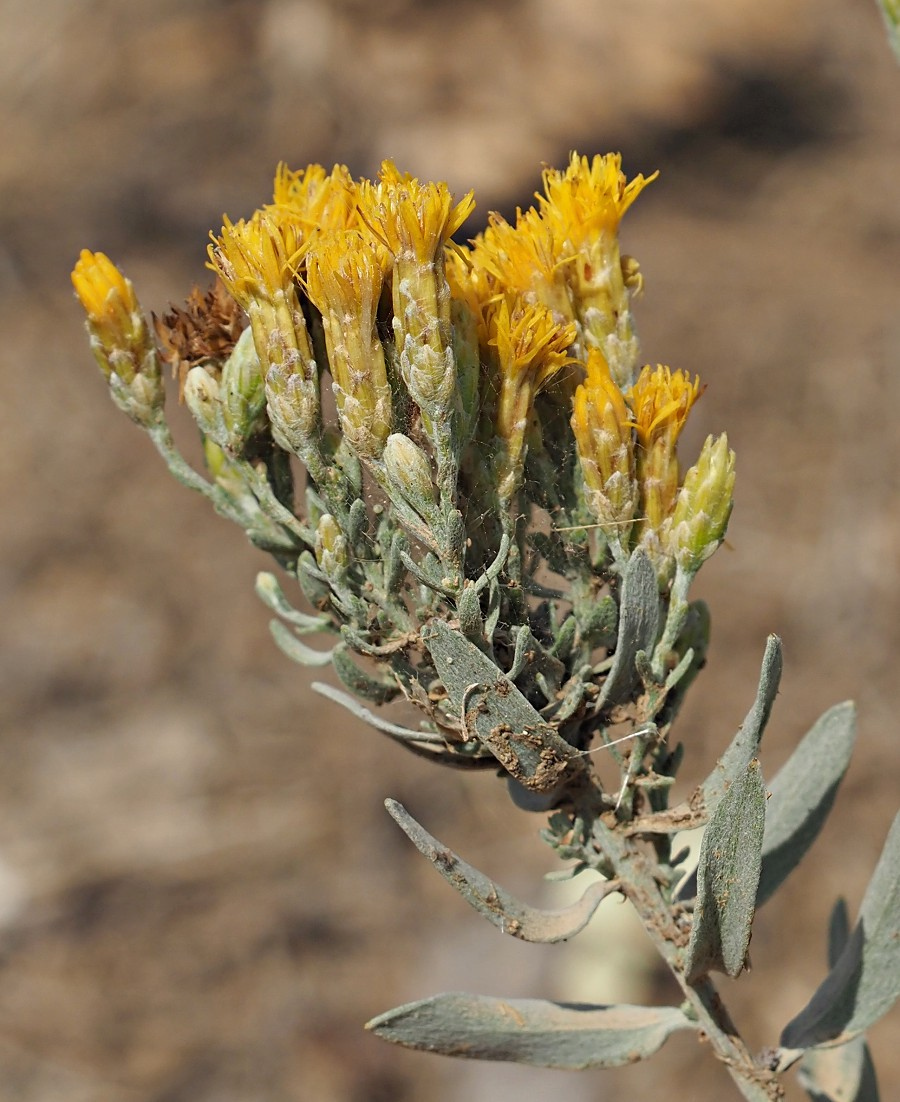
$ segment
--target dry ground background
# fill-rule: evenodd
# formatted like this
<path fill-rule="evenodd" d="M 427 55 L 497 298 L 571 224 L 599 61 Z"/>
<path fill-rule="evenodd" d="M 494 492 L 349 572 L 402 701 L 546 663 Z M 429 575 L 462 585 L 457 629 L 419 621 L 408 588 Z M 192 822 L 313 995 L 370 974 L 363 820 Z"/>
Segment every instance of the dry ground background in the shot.
<path fill-rule="evenodd" d="M 725 1077 L 680 1036 L 649 1063 L 618 1072 L 579 1075 L 454 1062 L 393 1049 L 362 1033 L 361 1022 L 388 1006 L 448 987 L 547 997 L 610 998 L 601 970 L 640 950 L 626 933 L 608 935 L 593 949 L 521 946 L 481 923 L 408 846 L 381 808 L 384 795 L 400 797 L 439 837 L 526 898 L 538 900 L 550 856 L 536 839 L 538 821 L 508 807 L 496 780 L 433 770 L 347 720 L 311 693 L 306 675 L 276 652 L 251 586 L 264 558 L 165 473 L 147 441 L 111 406 L 88 353 L 67 274 L 80 246 L 105 249 L 133 278 L 148 309 L 160 310 L 200 279 L 207 231 L 266 200 L 275 162 L 339 161 L 370 175 L 385 155 L 418 174 L 477 188 L 479 214 L 528 202 L 542 161 L 561 163 L 569 151 L 622 150 L 629 173 L 662 171 L 625 221 L 624 248 L 641 260 L 648 288 L 638 313 L 646 359 L 698 371 L 710 387 L 694 416 L 694 439 L 726 427 L 739 456 L 739 485 L 729 544 L 706 569 L 699 587 L 714 611 L 712 658 L 678 730 L 689 747 L 685 784 L 700 779 L 745 713 L 767 631 L 784 636 L 787 670 L 763 757 L 770 776 L 821 709 L 851 695 L 862 703 L 858 750 L 831 823 L 810 858 L 757 921 L 752 976 L 726 990 L 754 1048 L 771 1042 L 821 977 L 826 915 L 838 892 L 856 907 L 899 799 L 900 408 L 900 74 L 869 0 L 594 0 L 476 2 L 273 0 L 266 2 L 2 2 L 0 185 L 2 598 L 0 849 L 0 1098 L 13 1102 L 382 1102 L 634 1097 L 703 1102 L 732 1096 Z M 898 1097 L 897 1012 L 872 1035 L 885 1098 Z M 645 997 L 668 994 L 650 971 Z"/>

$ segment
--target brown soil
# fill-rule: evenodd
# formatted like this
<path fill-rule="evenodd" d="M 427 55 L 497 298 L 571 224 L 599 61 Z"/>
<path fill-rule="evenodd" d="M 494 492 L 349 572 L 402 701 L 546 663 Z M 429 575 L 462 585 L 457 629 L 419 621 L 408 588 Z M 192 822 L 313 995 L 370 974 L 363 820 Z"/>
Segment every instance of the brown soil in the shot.
<path fill-rule="evenodd" d="M 389 1006 L 447 988 L 564 998 L 577 944 L 539 949 L 514 942 L 481 922 L 412 850 L 382 809 L 384 796 L 400 798 L 441 840 L 533 901 L 552 857 L 536 838 L 540 820 L 510 808 L 496 779 L 430 769 L 326 704 L 272 644 L 252 580 L 266 560 L 163 470 L 148 442 L 111 406 L 88 352 L 67 272 L 82 245 L 106 250 L 132 277 L 147 309 L 161 311 L 202 280 L 206 232 L 266 199 L 275 162 L 342 161 L 369 175 L 385 155 L 414 172 L 476 189 L 480 212 L 528 203 L 542 161 L 560 163 L 569 151 L 622 150 L 629 173 L 662 171 L 625 221 L 624 249 L 640 258 L 647 286 L 638 314 L 646 359 L 698 371 L 708 384 L 685 453 L 725 427 L 739 456 L 739 491 L 728 542 L 697 583 L 714 611 L 713 653 L 678 730 L 688 747 L 685 786 L 704 775 L 748 708 L 767 631 L 784 636 L 787 670 L 763 758 L 769 777 L 822 709 L 851 695 L 861 703 L 858 751 L 825 836 L 755 927 L 752 976 L 723 988 L 754 1048 L 770 1044 L 822 976 L 826 917 L 838 893 L 855 909 L 898 803 L 900 595 L 900 299 L 900 78 L 873 4 L 823 0 L 611 4 L 312 0 L 47 3 L 5 6 L 0 167 L 0 321 L 3 338 L 2 505 L 4 512 L 0 808 L 0 1095 L 11 1102 L 306 1102 L 554 1098 L 670 1097 L 698 1102 L 734 1096 L 724 1076 L 692 1038 L 678 1037 L 644 1066 L 585 1076 L 452 1061 L 393 1049 L 361 1031 L 362 1022 Z M 871 1038 L 886 1098 L 900 1079 L 896 1013 Z M 626 951 L 613 936 L 596 950 L 604 968 Z M 646 998 L 670 994 L 651 971 Z"/>

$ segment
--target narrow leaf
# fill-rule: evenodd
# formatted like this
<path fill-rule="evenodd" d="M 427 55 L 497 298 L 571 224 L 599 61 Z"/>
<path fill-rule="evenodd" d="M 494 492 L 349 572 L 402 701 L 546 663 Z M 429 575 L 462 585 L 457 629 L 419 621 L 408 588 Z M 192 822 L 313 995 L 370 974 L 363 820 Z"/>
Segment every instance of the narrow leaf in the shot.
<path fill-rule="evenodd" d="M 345 686 L 358 696 L 363 697 L 377 704 L 384 704 L 394 699 L 401 692 L 396 680 L 378 677 L 360 667 L 351 657 L 346 644 L 340 643 L 332 651 L 332 663 L 338 676 Z"/>
<path fill-rule="evenodd" d="M 539 792 L 552 791 L 569 776 L 588 770 L 582 755 L 547 724 L 510 679 L 474 644 L 442 620 L 433 620 L 422 629 L 421 636 L 428 648 L 438 673 L 462 722 L 465 737 L 476 737 L 509 773 L 527 788 Z"/>
<path fill-rule="evenodd" d="M 255 589 L 258 596 L 269 609 L 291 624 L 298 634 L 322 632 L 332 630 L 332 626 L 327 617 L 321 615 L 317 616 L 302 613 L 290 605 L 276 577 L 271 572 L 260 572 L 257 576 Z"/>
<path fill-rule="evenodd" d="M 734 780 L 744 772 L 751 761 L 757 757 L 761 740 L 770 716 L 779 685 L 782 671 L 782 651 L 780 639 L 774 635 L 769 635 L 762 663 L 759 683 L 755 700 L 738 732 L 710 775 L 702 784 L 701 789 L 704 805 L 709 813 L 713 812 Z"/>
<path fill-rule="evenodd" d="M 333 650 L 319 651 L 306 645 L 284 624 L 278 620 L 272 620 L 269 625 L 271 633 L 277 645 L 287 657 L 300 664 L 309 667 L 322 667 L 331 664 Z"/>
<path fill-rule="evenodd" d="M 606 1007 L 556 1003 L 539 1000 L 506 1000 L 493 997 L 460 993 L 447 993 L 396 1008 L 371 1020 L 365 1027 L 382 1038 L 410 1048 L 459 1057 L 513 1062 L 535 1066 L 570 1069 L 607 1068 L 629 1064 L 653 1055 L 674 1031 L 697 1028 L 679 1008 L 655 1008 L 623 1005 Z"/>
<path fill-rule="evenodd" d="M 386 800 L 385 805 L 389 813 L 421 852 L 472 907 L 503 932 L 525 941 L 545 943 L 559 942 L 575 935 L 585 927 L 604 898 L 619 889 L 615 881 L 593 883 L 577 903 L 561 911 L 547 911 L 534 908 L 522 902 L 498 886 L 484 874 L 465 862 L 431 835 L 395 800 Z"/>
<path fill-rule="evenodd" d="M 685 959 L 685 971 L 689 980 L 694 980 L 714 969 L 736 977 L 744 967 L 750 935 L 760 871 L 765 812 L 765 790 L 757 761 L 752 761 L 723 796 L 704 834 L 697 873 L 698 888 L 691 935 Z"/>
<path fill-rule="evenodd" d="M 838 788 L 848 767 L 856 735 L 856 711 L 851 701 L 831 708 L 820 717 L 770 784 L 770 795 L 766 809 L 766 825 L 763 843 L 763 862 L 757 901 L 757 907 L 769 899 L 800 861 L 815 840 L 831 809 Z"/>
<path fill-rule="evenodd" d="M 313 682 L 311 687 L 319 694 L 339 704 L 358 718 L 380 731 L 401 742 L 429 743 L 441 747 L 446 745 L 444 738 L 435 733 L 410 729 L 390 722 L 378 716 L 355 698 L 325 683 Z"/>
<path fill-rule="evenodd" d="M 900 996 L 900 814 L 894 820 L 874 874 L 867 888 L 857 924 L 835 965 L 807 1005 L 784 1029 L 781 1040 L 782 1047 L 797 1049 L 830 1044 L 842 1044 L 861 1033 L 886 1013 Z"/>
<path fill-rule="evenodd" d="M 638 651 L 649 651 L 656 642 L 659 629 L 659 593 L 656 573 L 647 556 L 637 550 L 629 559 L 623 581 L 619 609 L 618 634 L 613 663 L 597 704 L 597 710 L 616 704 L 628 698 L 637 678 L 635 658 Z"/>

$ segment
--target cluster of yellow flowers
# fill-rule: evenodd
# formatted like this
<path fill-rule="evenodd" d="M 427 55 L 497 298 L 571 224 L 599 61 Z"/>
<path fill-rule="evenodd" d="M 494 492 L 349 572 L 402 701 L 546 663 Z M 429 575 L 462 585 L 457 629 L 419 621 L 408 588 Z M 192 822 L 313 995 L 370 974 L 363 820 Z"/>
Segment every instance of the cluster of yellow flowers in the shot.
<path fill-rule="evenodd" d="M 637 262 L 619 252 L 620 219 L 654 176 L 626 181 L 619 155 L 573 156 L 565 170 L 546 169 L 536 206 L 518 212 L 514 225 L 493 213 L 485 230 L 464 247 L 450 240 L 475 207 L 471 192 L 455 203 L 445 183 L 421 183 L 386 160 L 376 181 L 354 181 L 345 166 L 276 170 L 273 200 L 244 221 L 226 221 L 209 248 L 209 265 L 249 320 L 249 334 L 236 343 L 234 368 L 200 360 L 185 374 L 184 395 L 205 436 L 232 455 L 261 427 L 283 449 L 300 457 L 317 480 L 328 465 L 321 397 L 322 370 L 330 372 L 342 438 L 375 476 L 383 475 L 390 438 L 404 433 L 403 452 L 426 444 L 440 500 L 456 508 L 463 496 L 511 513 L 526 479 L 526 461 L 547 451 L 548 438 L 570 419 L 585 524 L 598 527 L 618 568 L 638 546 L 649 554 L 664 586 L 675 564 L 693 573 L 721 541 L 731 506 L 735 462 L 724 437 L 706 440 L 699 463 L 680 479 L 676 441 L 701 388 L 697 379 L 662 366 L 639 369 L 630 300 L 642 282 Z M 130 284 L 104 255 L 83 251 L 72 279 L 85 311 L 96 355 L 121 406 L 146 427 L 162 412 L 162 384 L 155 350 Z M 564 454 L 554 439 L 552 456 Z"/>

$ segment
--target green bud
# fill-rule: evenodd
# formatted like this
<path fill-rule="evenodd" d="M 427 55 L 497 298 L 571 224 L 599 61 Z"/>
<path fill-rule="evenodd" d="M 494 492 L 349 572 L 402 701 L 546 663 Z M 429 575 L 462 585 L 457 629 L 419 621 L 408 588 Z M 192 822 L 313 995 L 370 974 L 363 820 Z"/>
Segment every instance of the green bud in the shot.
<path fill-rule="evenodd" d="M 250 437 L 256 433 L 262 425 L 266 399 L 265 387 L 259 360 L 254 344 L 252 329 L 247 328 L 242 334 L 227 361 L 223 364 L 220 385 L 222 422 L 226 434 L 224 448 L 236 456 L 242 454 Z"/>
<path fill-rule="evenodd" d="M 399 433 L 393 433 L 387 439 L 382 457 L 390 486 L 398 492 L 399 496 L 427 521 L 438 517 L 437 497 L 432 479 L 431 464 L 426 454 L 408 437 Z"/>
<path fill-rule="evenodd" d="M 183 390 L 184 400 L 204 436 L 212 439 L 222 447 L 225 443 L 225 434 L 222 415 L 220 389 L 218 381 L 201 365 L 191 368 L 186 377 Z"/>
<path fill-rule="evenodd" d="M 687 473 L 677 498 L 668 535 L 669 552 L 684 572 L 693 575 L 715 551 L 722 541 L 732 509 L 735 478 L 735 454 L 728 447 L 727 436 L 723 434 L 717 439 L 707 437 L 697 462 Z"/>
<path fill-rule="evenodd" d="M 317 563 L 324 574 L 334 583 L 340 583 L 346 573 L 350 559 L 348 543 L 333 515 L 326 513 L 319 518 L 315 538 L 315 554 Z"/>

